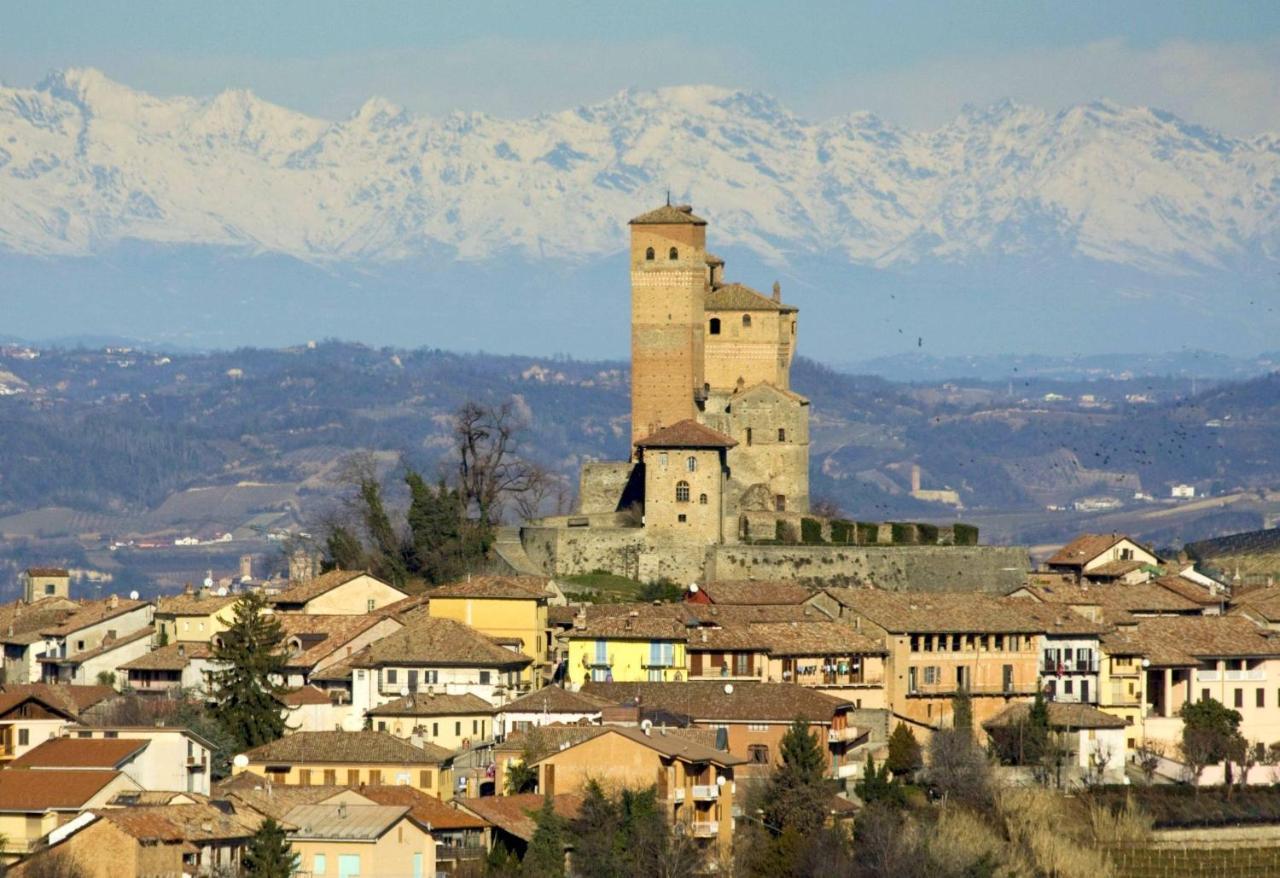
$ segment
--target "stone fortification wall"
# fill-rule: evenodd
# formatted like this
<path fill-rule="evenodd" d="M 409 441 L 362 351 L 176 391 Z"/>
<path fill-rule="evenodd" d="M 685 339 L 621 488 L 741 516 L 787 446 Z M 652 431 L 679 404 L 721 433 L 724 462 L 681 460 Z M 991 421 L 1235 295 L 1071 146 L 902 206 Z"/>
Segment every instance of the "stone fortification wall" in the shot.
<path fill-rule="evenodd" d="M 636 464 L 628 461 L 601 461 L 584 463 L 580 472 L 579 510 L 580 514 L 610 513 L 624 509 L 633 502 L 643 502 L 643 486 L 641 480 L 636 477 Z"/>
<path fill-rule="evenodd" d="M 832 546 L 774 545 L 726 545 L 712 547 L 708 554 L 706 578 L 730 580 L 792 580 L 822 585 L 873 585 L 890 590 L 1009 592 L 1023 585 L 1025 571 L 1029 569 L 1029 555 L 1027 547 L 957 546 Z"/>
<path fill-rule="evenodd" d="M 602 570 L 638 579 L 641 554 L 646 551 L 646 541 L 643 529 L 632 527 L 582 527 L 526 526 L 521 529 L 520 537 L 526 553 L 532 561 L 548 575 L 566 576 L 591 573 Z"/>

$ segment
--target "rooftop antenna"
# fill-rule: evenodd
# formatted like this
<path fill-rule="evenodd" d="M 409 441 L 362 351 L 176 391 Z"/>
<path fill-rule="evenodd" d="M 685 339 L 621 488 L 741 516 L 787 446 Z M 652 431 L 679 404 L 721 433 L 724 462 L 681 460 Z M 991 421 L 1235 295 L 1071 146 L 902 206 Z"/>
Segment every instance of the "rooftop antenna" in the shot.
<path fill-rule="evenodd" d="M 670 189 L 668 186 L 666 197 L 666 206 L 671 207 Z"/>

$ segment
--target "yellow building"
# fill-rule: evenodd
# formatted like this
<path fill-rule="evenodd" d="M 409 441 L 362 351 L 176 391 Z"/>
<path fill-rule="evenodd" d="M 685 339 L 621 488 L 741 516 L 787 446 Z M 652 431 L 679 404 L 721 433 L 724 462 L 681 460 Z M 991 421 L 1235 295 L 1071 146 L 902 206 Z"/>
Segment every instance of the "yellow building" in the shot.
<path fill-rule="evenodd" d="M 547 610 L 550 597 L 550 580 L 542 577 L 524 576 L 515 577 L 485 576 L 443 585 L 429 592 L 428 612 L 431 617 L 452 619 L 465 624 L 489 637 L 502 640 L 515 639 L 519 641 L 521 652 L 534 661 L 522 671 L 521 679 L 536 688 L 542 684 L 542 670 L 547 664 L 551 646 Z"/>
<path fill-rule="evenodd" d="M 32 851 L 47 833 L 76 816 L 80 811 L 105 805 L 119 793 L 139 790 L 139 785 L 122 772 L 93 769 L 23 769 L 7 768 L 0 771 L 0 838 L 4 845 L 0 858 L 6 864 Z"/>
<path fill-rule="evenodd" d="M 644 522 L 646 530 L 655 536 L 686 542 L 716 544 L 722 541 L 725 512 L 723 505 L 723 489 L 726 476 L 725 453 L 737 444 L 734 439 L 691 420 L 685 420 L 640 439 L 636 444 L 637 454 L 644 468 L 645 499 Z"/>
<path fill-rule="evenodd" d="M 233 760 L 233 774 L 248 772 L 267 778 L 275 785 L 405 785 L 445 799 L 452 795 L 449 773 L 450 752 L 431 744 L 415 745 L 385 732 L 373 731 L 347 732 L 335 731 L 293 733 L 240 755 Z"/>
<path fill-rule="evenodd" d="M 1146 661 L 1142 654 L 1142 647 L 1123 636 L 1103 635 L 1100 645 L 1098 708 L 1125 721 L 1126 748 L 1130 752 L 1143 743 L 1143 723 L 1146 700 Z"/>
<path fill-rule="evenodd" d="M 210 643 L 215 635 L 229 628 L 234 618 L 234 606 L 239 599 L 238 594 L 218 595 L 207 589 L 196 590 L 189 586 L 182 594 L 157 598 L 154 616 L 157 634 L 162 643 L 191 642 Z"/>
<path fill-rule="evenodd" d="M 728 854 L 733 834 L 734 768 L 745 761 L 722 751 L 711 748 L 678 730 L 643 729 L 608 725 L 600 733 L 551 753 L 534 763 L 538 771 L 538 791 L 542 796 L 584 792 L 590 780 L 598 781 L 606 790 L 623 788 L 646 789 L 656 784 L 658 800 L 671 824 L 684 827 L 691 837 L 716 845 L 722 854 Z"/>
<path fill-rule="evenodd" d="M 590 679 L 600 682 L 678 682 L 685 679 L 687 629 L 684 622 L 668 617 L 645 616 L 634 610 L 624 616 L 602 617 L 578 623 L 561 637 L 568 642 L 567 678 L 572 686 L 579 686 Z"/>
<path fill-rule="evenodd" d="M 290 613 L 355 615 L 374 612 L 407 597 L 406 593 L 386 582 L 364 571 L 334 570 L 312 579 L 294 583 L 271 598 L 271 603 L 277 612 Z"/>
<path fill-rule="evenodd" d="M 299 805 L 285 815 L 286 823 L 295 827 L 288 834 L 293 853 L 299 856 L 298 871 L 302 875 L 354 878 L 361 876 L 403 876 L 407 878 L 424 878 L 436 875 L 435 844 L 428 825 L 420 821 L 407 805 L 375 805 L 340 802 L 334 803 Z"/>
<path fill-rule="evenodd" d="M 373 728 L 406 739 L 420 740 L 451 751 L 473 747 L 492 737 L 495 708 L 482 698 L 470 693 L 455 695 L 418 692 L 387 703 L 368 711 L 367 715 Z"/>

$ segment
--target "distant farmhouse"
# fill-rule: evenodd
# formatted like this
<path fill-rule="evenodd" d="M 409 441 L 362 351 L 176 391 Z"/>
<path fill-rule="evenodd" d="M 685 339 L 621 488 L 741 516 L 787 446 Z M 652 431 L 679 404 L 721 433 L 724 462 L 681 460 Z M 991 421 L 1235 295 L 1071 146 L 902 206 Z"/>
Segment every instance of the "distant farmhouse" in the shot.
<path fill-rule="evenodd" d="M 577 514 L 527 523 L 515 538 L 500 539 L 496 550 L 516 572 L 567 575 L 604 570 L 638 579 L 811 580 L 820 584 L 874 582 L 891 588 L 925 582 L 929 588 L 1012 590 L 1028 563 L 1026 550 L 977 546 L 977 531 L 970 527 L 834 520 L 811 514 L 809 486 L 810 402 L 790 388 L 790 372 L 797 345 L 798 308 L 785 302 L 775 282 L 770 296 L 724 278 L 725 263 L 706 249 L 707 223 L 687 207 L 666 205 L 630 220 L 632 374 L 631 455 L 627 460 L 583 464 Z M 960 498 L 952 491 L 921 491 L 915 469 L 912 494 L 958 507 Z"/>

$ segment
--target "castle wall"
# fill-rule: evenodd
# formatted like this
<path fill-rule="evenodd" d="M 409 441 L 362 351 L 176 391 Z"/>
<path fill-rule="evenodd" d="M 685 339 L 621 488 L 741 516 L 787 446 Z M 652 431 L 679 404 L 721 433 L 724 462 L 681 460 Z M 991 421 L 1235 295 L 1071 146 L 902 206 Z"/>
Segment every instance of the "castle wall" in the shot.
<path fill-rule="evenodd" d="M 527 555 L 546 575 L 563 576 L 586 574 L 601 570 L 633 578 L 640 578 L 640 555 L 647 550 L 645 534 L 642 528 L 602 527 L 527 526 L 520 529 L 521 542 Z"/>
<path fill-rule="evenodd" d="M 714 395 L 702 416 L 703 423 L 732 437 L 739 443 L 726 454 L 729 478 L 725 488 L 725 539 L 736 539 L 738 514 L 743 511 L 777 511 L 777 497 L 783 496 L 786 513 L 806 514 L 809 508 L 809 406 L 796 397 L 762 388 L 733 398 L 726 404 L 712 405 L 722 398 Z"/>
<path fill-rule="evenodd" d="M 729 391 L 763 382 L 785 389 L 789 389 L 789 372 L 794 349 L 795 312 L 708 310 L 704 318 L 705 378 L 713 390 Z M 720 320 L 720 333 L 712 334 L 712 319 Z M 743 315 L 750 315 L 750 326 L 743 326 Z"/>
<path fill-rule="evenodd" d="M 723 511 L 722 502 L 723 473 L 720 449 L 649 449 L 644 450 L 644 474 L 645 484 L 644 527 L 656 539 L 704 544 L 720 542 Z M 679 484 L 688 487 L 682 501 L 678 492 Z"/>
<path fill-rule="evenodd" d="M 890 590 L 941 591 L 982 591 L 1003 594 L 1022 586 L 1025 569 L 1029 569 L 1029 554 L 1026 547 L 970 546 L 858 546 L 724 545 L 712 547 L 709 553 L 706 574 L 709 579 L 730 580 L 789 580 L 824 585 L 873 585 Z"/>
<path fill-rule="evenodd" d="M 586 515 L 597 513 L 609 513 L 625 509 L 634 502 L 643 503 L 643 484 L 639 481 L 636 463 L 628 461 L 602 461 L 583 463 L 580 473 L 579 502 L 578 513 Z"/>

